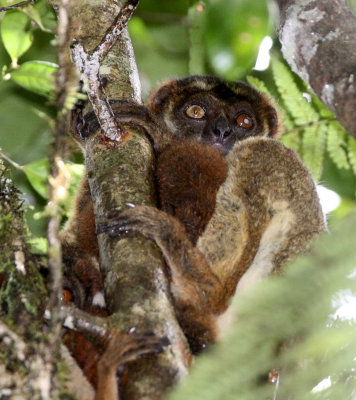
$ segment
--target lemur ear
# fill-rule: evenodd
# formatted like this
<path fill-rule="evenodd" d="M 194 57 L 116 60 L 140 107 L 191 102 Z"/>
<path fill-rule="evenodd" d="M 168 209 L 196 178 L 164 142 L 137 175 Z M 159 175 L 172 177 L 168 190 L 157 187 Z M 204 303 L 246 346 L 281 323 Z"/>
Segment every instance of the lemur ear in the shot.
<path fill-rule="evenodd" d="M 150 94 L 148 101 L 148 107 L 156 114 L 163 112 L 167 98 L 171 98 L 178 94 L 178 80 L 174 79 L 170 80 L 164 82 L 155 90 Z"/>

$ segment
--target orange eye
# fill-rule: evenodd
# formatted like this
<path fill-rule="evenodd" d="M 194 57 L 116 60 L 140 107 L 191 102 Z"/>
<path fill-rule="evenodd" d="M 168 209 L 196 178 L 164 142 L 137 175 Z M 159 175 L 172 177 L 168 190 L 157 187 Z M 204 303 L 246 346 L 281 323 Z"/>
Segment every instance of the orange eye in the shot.
<path fill-rule="evenodd" d="M 250 128 L 253 126 L 253 121 L 250 115 L 246 114 L 242 113 L 244 114 L 240 114 L 237 118 L 236 121 L 238 125 L 239 126 L 245 129 L 249 129 Z"/>
<path fill-rule="evenodd" d="M 62 292 L 62 294 L 61 299 L 63 303 L 69 302 L 73 301 L 73 296 L 71 291 L 67 289 L 63 289 Z"/>
<path fill-rule="evenodd" d="M 205 111 L 201 106 L 197 105 L 192 105 L 188 107 L 185 112 L 188 117 L 195 119 L 202 119 L 205 115 Z"/>

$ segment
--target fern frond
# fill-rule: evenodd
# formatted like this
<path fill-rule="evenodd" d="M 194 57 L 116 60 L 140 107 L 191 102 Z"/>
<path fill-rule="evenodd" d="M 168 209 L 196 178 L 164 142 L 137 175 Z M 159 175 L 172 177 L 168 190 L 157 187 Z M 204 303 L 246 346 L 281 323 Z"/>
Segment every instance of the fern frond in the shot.
<path fill-rule="evenodd" d="M 250 75 L 246 77 L 247 82 L 256 89 L 260 92 L 268 95 L 273 101 L 273 102 L 278 108 L 279 113 L 283 122 L 283 124 L 286 130 L 292 130 L 294 125 L 289 115 L 288 114 L 287 110 L 285 110 L 267 87 L 265 83 L 261 80 L 256 77 Z"/>
<path fill-rule="evenodd" d="M 278 91 L 280 94 L 288 111 L 293 118 L 296 125 L 300 126 L 310 124 L 319 120 L 319 115 L 312 106 L 303 96 L 301 91 L 298 88 L 291 71 L 282 63 L 275 58 L 272 62 L 272 70 L 274 78 Z"/>
<path fill-rule="evenodd" d="M 300 153 L 301 147 L 301 138 L 300 133 L 298 129 L 296 129 L 284 134 L 281 138 L 281 142 L 286 146 Z"/>
<path fill-rule="evenodd" d="M 256 77 L 250 75 L 246 77 L 247 82 L 257 90 L 262 93 L 268 94 L 268 95 L 272 97 L 271 93 L 270 92 L 267 88 L 265 83 L 261 80 Z"/>
<path fill-rule="evenodd" d="M 348 137 L 348 156 L 349 162 L 352 168 L 353 173 L 356 175 L 356 142 L 355 138 L 350 135 Z"/>
<path fill-rule="evenodd" d="M 350 169 L 350 165 L 348 161 L 346 149 L 346 142 L 345 137 L 346 133 L 343 127 L 337 122 L 333 122 L 328 125 L 327 140 L 327 149 L 329 154 L 331 158 L 338 168 L 343 168 L 348 170 Z"/>
<path fill-rule="evenodd" d="M 326 134 L 327 130 L 325 125 L 315 125 L 309 127 L 304 130 L 302 146 L 303 145 L 302 158 L 305 163 L 311 171 L 314 178 L 317 182 L 319 180 L 321 175 L 322 165 L 324 157 L 325 144 Z"/>
<path fill-rule="evenodd" d="M 287 111 L 283 108 L 279 107 L 279 112 L 281 116 L 283 123 L 284 127 L 284 131 L 291 131 L 294 127 L 295 126 L 290 116 Z M 280 107 L 280 104 L 279 105 Z"/>
<path fill-rule="evenodd" d="M 312 97 L 312 103 L 316 108 L 321 117 L 326 119 L 331 118 L 335 118 L 333 113 L 326 107 L 322 101 L 318 99 L 319 98 L 314 95 Z"/>

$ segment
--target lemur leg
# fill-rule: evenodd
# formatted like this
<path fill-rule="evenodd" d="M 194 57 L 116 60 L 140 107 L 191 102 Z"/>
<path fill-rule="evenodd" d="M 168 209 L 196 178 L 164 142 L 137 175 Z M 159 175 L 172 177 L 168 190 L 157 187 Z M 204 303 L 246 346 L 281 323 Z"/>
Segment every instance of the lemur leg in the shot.
<path fill-rule="evenodd" d="M 118 386 L 119 382 L 117 378 L 117 368 L 127 363 L 138 359 L 142 356 L 148 354 L 157 354 L 162 352 L 169 343 L 168 338 L 160 338 L 151 333 L 144 335 L 123 333 L 118 331 L 114 331 L 110 338 L 106 349 L 97 364 L 97 380 L 96 400 L 119 400 L 119 393 Z"/>
<path fill-rule="evenodd" d="M 123 212 L 114 220 L 98 227 L 97 233 L 107 232 L 109 236 L 114 237 L 119 236 L 130 231 L 139 233 L 155 241 L 162 252 L 170 271 L 172 280 L 171 287 L 173 293 L 176 299 L 181 299 L 182 303 L 185 299 L 189 299 L 189 302 L 196 300 L 197 306 L 205 305 L 214 311 L 216 294 L 222 287 L 218 277 L 212 272 L 209 265 L 200 251 L 192 245 L 185 232 L 184 226 L 174 217 L 153 207 L 147 206 L 136 206 L 136 207 L 128 209 Z"/>
<path fill-rule="evenodd" d="M 121 213 L 119 217 L 113 221 L 98 227 L 98 233 L 107 232 L 111 237 L 119 236 L 129 231 L 138 232 L 154 241 L 161 250 L 171 275 L 171 291 L 175 301 L 178 319 L 190 342 L 193 352 L 197 352 L 207 344 L 214 341 L 217 333 L 216 320 L 216 315 L 220 313 L 222 308 L 225 308 L 223 304 L 224 290 L 218 278 L 211 270 L 209 265 L 200 251 L 192 245 L 185 232 L 184 227 L 177 219 L 168 214 L 153 207 L 145 206 L 137 206 Z"/>

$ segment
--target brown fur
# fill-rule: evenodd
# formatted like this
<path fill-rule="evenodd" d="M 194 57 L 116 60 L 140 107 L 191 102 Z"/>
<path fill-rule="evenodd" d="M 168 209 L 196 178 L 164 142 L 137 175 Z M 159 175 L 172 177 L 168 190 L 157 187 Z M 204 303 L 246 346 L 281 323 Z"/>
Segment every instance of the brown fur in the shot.
<path fill-rule="evenodd" d="M 71 354 L 76 361 L 86 377 L 93 387 L 96 388 L 98 379 L 97 374 L 97 364 L 105 350 L 102 346 L 95 344 L 82 334 L 77 332 L 68 330 L 65 334 L 63 340 L 64 344 L 67 346 Z M 108 314 L 106 310 L 99 307 L 93 307 L 85 309 L 90 314 L 103 317 L 106 317 Z"/>
<path fill-rule="evenodd" d="M 218 191 L 215 210 L 204 231 L 200 236 L 195 247 L 187 237 L 184 228 L 178 220 L 157 209 L 146 206 L 140 206 L 124 211 L 115 223 L 115 228 L 119 234 L 122 227 L 138 232 L 154 240 L 160 248 L 172 274 L 171 288 L 175 301 L 178 318 L 188 337 L 194 352 L 215 339 L 217 333 L 216 318 L 226 310 L 230 299 L 236 289 L 245 291 L 266 275 L 279 270 L 288 261 L 301 252 L 308 250 L 311 240 L 325 230 L 325 223 L 312 177 L 297 155 L 277 141 L 265 138 L 251 138 L 237 144 L 226 159 L 228 166 L 228 176 Z M 254 273 L 254 266 L 258 267 Z"/>
<path fill-rule="evenodd" d="M 176 141 L 166 147 L 160 154 L 157 161 L 157 182 L 160 204 L 161 209 L 177 218 L 184 225 L 187 235 L 194 245 L 202 233 L 214 212 L 216 199 L 216 194 L 221 184 L 225 181 L 227 174 L 227 167 L 223 157 L 220 151 L 206 144 L 202 144 L 192 141 L 180 142 Z"/>

